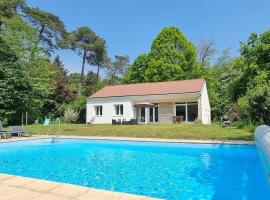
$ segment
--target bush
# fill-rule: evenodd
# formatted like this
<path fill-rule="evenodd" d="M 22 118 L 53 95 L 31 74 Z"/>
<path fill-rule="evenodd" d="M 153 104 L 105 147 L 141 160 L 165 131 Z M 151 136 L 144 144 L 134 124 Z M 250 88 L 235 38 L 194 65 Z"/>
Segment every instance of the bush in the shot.
<path fill-rule="evenodd" d="M 64 115 L 64 120 L 67 122 L 76 122 L 78 118 L 79 114 L 80 113 L 76 111 L 69 107 L 65 110 Z"/>
<path fill-rule="evenodd" d="M 202 121 L 201 120 L 197 118 L 194 122 L 194 124 L 198 124 L 201 125 L 202 123 Z"/>

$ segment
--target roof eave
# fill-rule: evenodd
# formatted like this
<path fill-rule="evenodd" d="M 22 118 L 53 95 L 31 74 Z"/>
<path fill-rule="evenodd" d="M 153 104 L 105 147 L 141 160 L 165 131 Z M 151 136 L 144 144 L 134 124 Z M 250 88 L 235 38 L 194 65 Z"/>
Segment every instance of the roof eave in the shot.
<path fill-rule="evenodd" d="M 159 94 L 154 94 L 138 95 L 131 95 L 115 96 L 99 97 L 91 97 L 91 96 L 86 99 L 90 100 L 103 99 L 114 98 L 129 97 L 134 97 L 147 96 L 151 96 L 166 95 L 176 95 L 180 94 L 183 95 L 187 94 L 185 95 L 194 94 L 199 94 L 201 93 L 201 89 L 200 91 L 192 92 L 179 93 L 175 93 Z"/>

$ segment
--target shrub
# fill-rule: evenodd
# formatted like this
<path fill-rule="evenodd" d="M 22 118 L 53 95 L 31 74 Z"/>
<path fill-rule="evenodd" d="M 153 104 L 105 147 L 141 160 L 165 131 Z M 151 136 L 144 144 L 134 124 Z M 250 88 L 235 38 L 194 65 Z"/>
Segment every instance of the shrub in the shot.
<path fill-rule="evenodd" d="M 76 122 L 77 118 L 78 120 L 79 112 L 76 111 L 69 107 L 65 110 L 64 115 L 64 120 L 67 122 Z"/>

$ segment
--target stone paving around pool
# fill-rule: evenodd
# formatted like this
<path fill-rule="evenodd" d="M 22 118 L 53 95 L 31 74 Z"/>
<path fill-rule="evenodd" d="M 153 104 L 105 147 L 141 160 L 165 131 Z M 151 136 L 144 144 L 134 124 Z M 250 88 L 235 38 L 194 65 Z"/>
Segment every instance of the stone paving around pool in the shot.
<path fill-rule="evenodd" d="M 95 189 L 73 185 L 54 182 L 30 178 L 23 177 L 4 174 L 0 174 L 0 199 L 3 200 L 126 200 L 154 200 L 154 198 L 115 192 Z"/>

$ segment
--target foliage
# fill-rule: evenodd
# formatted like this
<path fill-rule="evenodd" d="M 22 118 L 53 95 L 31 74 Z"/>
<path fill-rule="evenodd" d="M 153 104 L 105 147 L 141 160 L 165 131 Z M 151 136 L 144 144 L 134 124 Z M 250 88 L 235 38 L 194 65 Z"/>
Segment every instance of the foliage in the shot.
<path fill-rule="evenodd" d="M 1 33 L 3 40 L 9 44 L 11 49 L 15 52 L 18 58 L 18 60 L 22 65 L 26 67 L 30 67 L 36 55 L 40 55 L 44 53 L 43 52 L 42 49 L 36 48 L 36 43 L 38 42 L 38 38 L 37 38 L 35 29 L 26 23 L 21 17 L 17 16 L 11 19 L 7 20 L 4 28 Z"/>
<path fill-rule="evenodd" d="M 11 49 L 8 44 L 4 42 L 0 36 L 0 47 L 1 45 L 0 52 L 0 108 L 1 116 L 2 120 L 6 120 L 11 117 L 11 114 L 15 114 L 26 110 L 30 100 L 28 95 L 32 90 L 29 80 L 24 72 L 23 68 L 20 64 L 16 55 Z"/>
<path fill-rule="evenodd" d="M 64 115 L 64 117 L 63 117 L 66 122 L 76 122 L 76 121 L 78 117 L 79 113 L 69 107 L 65 110 Z"/>
<path fill-rule="evenodd" d="M 128 83 L 137 82 L 150 82 L 163 81 L 185 79 L 189 79 L 201 77 L 203 69 L 197 62 L 197 55 L 195 46 L 185 38 L 183 34 L 178 28 L 174 27 L 169 27 L 163 29 L 157 36 L 152 43 L 150 52 L 142 55 L 137 58 L 131 68 L 130 72 L 125 77 L 124 81 Z M 140 75 L 137 77 L 138 73 Z"/>
<path fill-rule="evenodd" d="M 66 77 L 68 73 L 68 71 L 65 67 L 61 60 L 59 55 L 57 55 L 54 60 L 53 62 L 53 66 L 55 67 L 58 72 L 58 76 L 62 76 Z"/>
<path fill-rule="evenodd" d="M 107 77 L 108 75 L 108 82 L 110 85 L 114 85 L 119 83 L 122 82 L 123 75 L 129 70 L 129 58 L 128 56 L 124 56 L 116 55 L 115 57 L 115 61 L 111 62 L 109 65 L 107 71 L 108 69 Z"/>
<path fill-rule="evenodd" d="M 50 54 L 53 50 L 58 48 L 57 41 L 62 38 L 65 37 L 66 33 L 65 29 L 64 24 L 59 17 L 49 12 L 43 11 L 38 8 L 31 8 L 26 6 L 23 10 L 25 14 L 25 18 L 36 30 L 39 40 L 45 48 L 45 49 L 49 56 Z"/>
<path fill-rule="evenodd" d="M 199 62 L 203 65 L 209 66 L 210 62 L 210 58 L 216 53 L 216 50 L 214 46 L 215 43 L 214 40 L 203 40 L 203 38 L 200 42 L 199 46 L 198 47 Z"/>
<path fill-rule="evenodd" d="M 6 22 L 6 20 L 11 18 L 17 15 L 17 12 L 18 8 L 23 6 L 25 2 L 24 0 L 1 0 L 0 3 L 0 29 L 2 25 L 2 24 Z"/>
<path fill-rule="evenodd" d="M 270 124 L 270 92 L 269 88 L 270 84 L 269 79 L 270 81 L 270 31 L 267 31 L 259 35 L 252 33 L 246 43 L 241 43 L 241 47 L 240 51 L 244 61 L 246 67 L 244 72 L 236 81 L 233 90 L 233 100 L 238 99 L 239 106 L 242 111 L 246 108 L 246 109 L 242 114 L 242 120 L 248 120 L 253 123 L 257 123 L 264 124 L 262 123 Z"/>
<path fill-rule="evenodd" d="M 140 54 L 135 60 L 127 74 L 124 76 L 123 81 L 125 83 L 138 83 L 145 82 L 145 78 L 144 74 L 149 64 L 148 63 L 148 54 Z"/>
<path fill-rule="evenodd" d="M 90 65 L 98 66 L 97 75 L 97 80 L 99 77 L 99 72 L 100 68 L 102 68 L 104 64 L 107 59 L 107 55 L 106 51 L 105 40 L 104 40 L 96 35 L 96 33 L 89 28 L 87 27 L 79 27 L 78 29 L 70 33 L 68 37 L 68 40 L 63 40 L 62 39 L 61 44 L 63 48 L 67 48 L 72 50 L 81 57 L 82 57 L 82 64 L 80 78 L 78 94 L 81 95 L 81 92 L 84 80 L 84 77 L 85 65 L 87 61 Z"/>
<path fill-rule="evenodd" d="M 86 121 L 86 99 L 88 99 L 84 96 L 81 96 L 76 99 L 76 100 L 69 104 L 70 108 L 74 110 L 78 111 L 78 116 L 77 121 L 81 123 L 85 123 Z"/>

